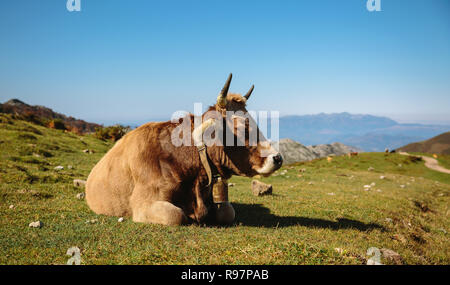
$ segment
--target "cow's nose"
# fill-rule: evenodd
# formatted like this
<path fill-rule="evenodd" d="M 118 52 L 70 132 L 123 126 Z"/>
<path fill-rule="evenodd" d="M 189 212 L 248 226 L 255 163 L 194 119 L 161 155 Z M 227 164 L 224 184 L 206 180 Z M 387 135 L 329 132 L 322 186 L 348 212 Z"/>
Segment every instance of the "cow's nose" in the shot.
<path fill-rule="evenodd" d="M 273 159 L 276 165 L 281 166 L 283 162 L 283 159 L 280 153 L 276 154 L 278 155 L 273 156 Z"/>

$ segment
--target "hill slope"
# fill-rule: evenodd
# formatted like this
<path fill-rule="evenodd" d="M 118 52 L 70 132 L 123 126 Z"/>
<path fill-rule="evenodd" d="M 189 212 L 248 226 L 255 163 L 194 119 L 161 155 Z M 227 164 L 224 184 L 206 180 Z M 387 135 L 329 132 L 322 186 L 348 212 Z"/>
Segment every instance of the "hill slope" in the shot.
<path fill-rule="evenodd" d="M 35 122 L 39 122 L 57 119 L 61 120 L 64 124 L 66 128 L 73 131 L 77 133 L 87 133 L 94 132 L 96 128 L 101 126 L 99 124 L 91 123 L 78 119 L 55 112 L 51 109 L 43 106 L 32 106 L 25 103 L 17 99 L 12 99 L 0 105 L 0 113 L 4 113 L 17 115 Z"/>
<path fill-rule="evenodd" d="M 113 144 L 88 136 L 81 136 L 28 123 L 0 113 L 0 253 L 0 264 L 65 264 L 69 258 L 65 252 L 74 245 L 81 249 L 81 264 L 364 264 L 369 257 L 366 253 L 369 247 L 388 248 L 400 253 L 403 264 L 450 264 L 450 247 L 448 206 L 450 202 L 450 175 L 437 173 L 424 167 L 423 162 L 414 162 L 399 154 L 366 153 L 350 158 L 345 156 L 337 157 L 330 163 L 323 159 L 283 167 L 274 175 L 260 180 L 273 185 L 274 195 L 259 197 L 253 196 L 250 189 L 251 179 L 240 177 L 231 178 L 234 186 L 229 189 L 229 195 L 237 216 L 235 225 L 230 227 L 189 226 L 171 227 L 134 223 L 128 218 L 119 224 L 117 218 L 94 214 L 87 206 L 85 201 L 76 198 L 76 194 L 84 190 L 73 186 L 72 179 L 85 179 L 94 165 Z M 28 223 L 39 220 L 45 225 L 41 228 L 29 228 Z M 366 192 L 363 186 L 372 182 L 377 184 Z M 94 154 L 83 153 L 82 149 L 92 149 Z M 394 262 L 382 257 L 382 262 L 388 264 Z M 54 170 L 60 164 L 64 170 Z"/>
<path fill-rule="evenodd" d="M 427 140 L 419 142 L 409 144 L 398 149 L 401 151 L 410 152 L 430 153 L 443 154 L 450 154 L 450 132 L 447 132 Z"/>

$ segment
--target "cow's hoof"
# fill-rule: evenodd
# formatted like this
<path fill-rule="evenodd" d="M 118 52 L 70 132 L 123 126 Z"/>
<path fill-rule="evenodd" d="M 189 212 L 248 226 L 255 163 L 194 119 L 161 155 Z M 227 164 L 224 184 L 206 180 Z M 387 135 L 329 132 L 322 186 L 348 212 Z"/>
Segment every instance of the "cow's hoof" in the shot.
<path fill-rule="evenodd" d="M 234 220 L 235 216 L 235 212 L 233 207 L 232 206 L 229 202 L 225 202 L 221 203 L 215 204 L 216 208 L 216 221 L 218 224 L 227 225 L 231 224 Z"/>

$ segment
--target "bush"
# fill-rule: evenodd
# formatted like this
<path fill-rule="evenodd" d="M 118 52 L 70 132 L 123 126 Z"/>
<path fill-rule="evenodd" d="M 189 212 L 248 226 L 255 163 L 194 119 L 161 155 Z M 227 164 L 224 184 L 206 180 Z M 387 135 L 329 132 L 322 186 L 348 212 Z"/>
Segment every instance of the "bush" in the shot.
<path fill-rule="evenodd" d="M 61 119 L 53 119 L 49 121 L 48 126 L 50 128 L 62 130 L 66 130 L 66 127 L 64 123 Z"/>
<path fill-rule="evenodd" d="M 96 128 L 95 136 L 100 139 L 105 140 L 109 140 L 116 141 L 120 139 L 122 137 L 130 130 L 130 126 L 115 125 L 113 126 Z"/>

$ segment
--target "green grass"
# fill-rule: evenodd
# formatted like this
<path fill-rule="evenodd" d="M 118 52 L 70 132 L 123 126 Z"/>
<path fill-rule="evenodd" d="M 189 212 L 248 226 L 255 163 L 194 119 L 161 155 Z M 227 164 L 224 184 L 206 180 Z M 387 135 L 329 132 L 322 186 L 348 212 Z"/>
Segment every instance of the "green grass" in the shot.
<path fill-rule="evenodd" d="M 76 200 L 76 194 L 83 191 L 72 185 L 73 179 L 85 179 L 94 165 L 113 144 L 89 136 L 79 136 L 10 119 L 0 114 L 0 264 L 65 264 L 69 257 L 65 255 L 69 247 L 78 246 L 81 250 L 82 264 L 364 264 L 367 259 L 366 250 L 371 247 L 388 248 L 400 253 L 405 264 L 446 264 L 450 263 L 449 216 L 450 175 L 438 173 L 425 168 L 422 162 L 411 162 L 408 157 L 395 154 L 363 153 L 356 157 L 337 157 L 330 163 L 323 159 L 284 167 L 271 177 L 260 179 L 274 186 L 273 196 L 253 197 L 250 188 L 251 179 L 236 177 L 231 180 L 236 185 L 230 188 L 230 197 L 237 214 L 236 225 L 229 227 L 207 227 L 194 225 L 174 227 L 133 223 L 129 218 L 118 224 L 117 217 L 99 216 L 90 211 L 84 200 Z M 27 224 L 40 219 L 45 224 L 41 229 L 29 228 Z M 376 183 L 372 190 L 364 191 L 363 185 Z M 82 153 L 82 149 L 93 149 L 93 154 Z M 53 167 L 63 165 L 65 170 L 57 171 Z M 98 219 L 95 224 L 86 224 L 91 219 Z M 343 249 L 340 254 L 334 248 Z"/>

